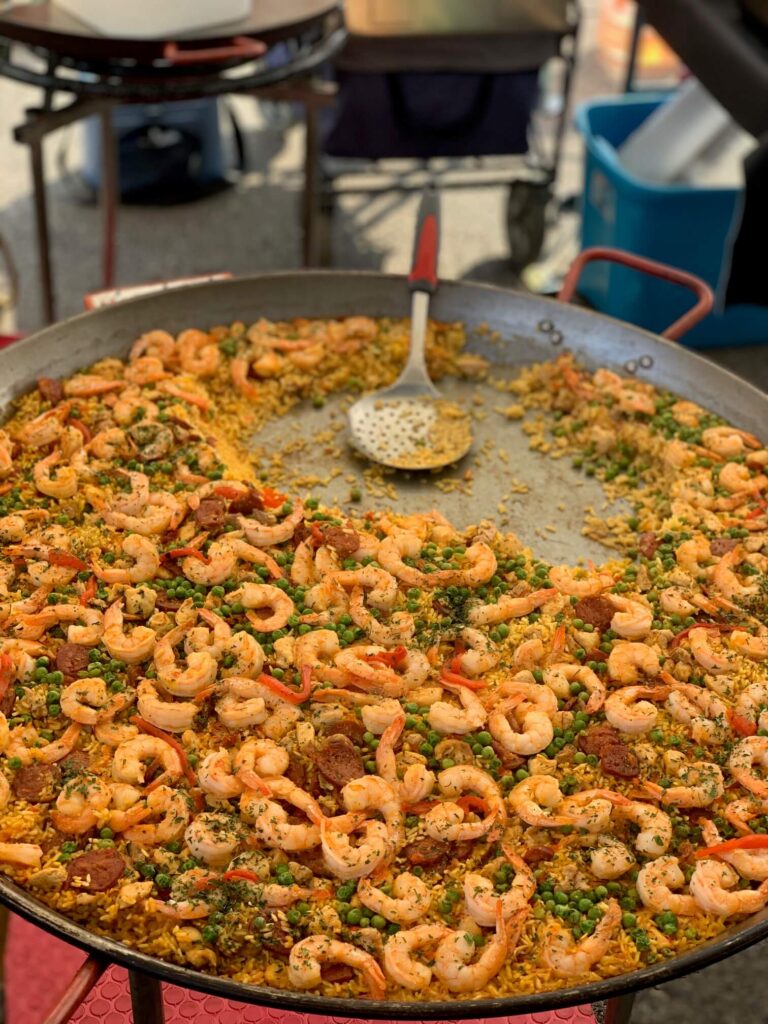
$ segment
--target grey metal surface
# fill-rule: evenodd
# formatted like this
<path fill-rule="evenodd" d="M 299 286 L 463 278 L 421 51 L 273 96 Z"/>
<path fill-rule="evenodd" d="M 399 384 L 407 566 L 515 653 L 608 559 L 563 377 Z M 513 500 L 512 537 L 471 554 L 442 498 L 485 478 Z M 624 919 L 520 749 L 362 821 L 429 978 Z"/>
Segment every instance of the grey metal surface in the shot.
<path fill-rule="evenodd" d="M 176 290 L 120 305 L 56 325 L 0 353 L 0 411 L 7 410 L 11 400 L 34 385 L 36 377 L 65 375 L 106 355 L 125 355 L 139 333 L 158 326 L 175 332 L 194 324 L 202 326 L 242 319 L 349 315 L 402 316 L 408 302 L 404 279 L 385 275 L 316 272 L 267 275 Z M 471 350 L 484 354 L 496 365 L 513 367 L 547 358 L 568 347 L 588 366 L 602 365 L 636 375 L 706 405 L 745 430 L 762 433 L 768 420 L 768 396 L 688 350 L 640 330 L 577 308 L 488 286 L 445 283 L 433 302 L 434 318 L 468 324 Z M 403 1003 L 329 999 L 309 994 L 255 988 L 168 964 L 97 936 L 51 910 L 6 879 L 0 878 L 0 901 L 73 943 L 129 966 L 189 987 L 277 1007 L 360 1018 L 441 1019 L 505 1015 L 583 1003 L 663 982 L 719 960 L 768 936 L 768 912 L 764 911 L 728 929 L 722 936 L 686 955 L 617 978 L 548 993 L 464 1002 Z M 518 496 L 512 526 L 540 552 L 553 560 L 590 552 L 575 528 L 579 517 L 566 464 L 531 455 L 518 424 L 488 417 L 491 442 L 507 449 L 516 475 L 529 483 L 529 491 Z M 491 463 L 486 479 L 477 475 L 474 495 L 436 491 L 433 478 L 418 477 L 398 483 L 398 509 L 436 504 L 459 523 L 476 521 L 495 507 L 502 481 Z M 306 437 L 331 414 L 326 410 L 302 409 L 279 428 L 282 441 L 291 425 Z M 534 529 L 550 516 L 560 529 L 549 549 Z M 490 410 L 501 396 L 490 388 L 484 390 Z M 599 503 L 601 493 L 595 484 L 586 502 Z M 456 383 L 447 393 L 452 397 L 471 385 Z"/>

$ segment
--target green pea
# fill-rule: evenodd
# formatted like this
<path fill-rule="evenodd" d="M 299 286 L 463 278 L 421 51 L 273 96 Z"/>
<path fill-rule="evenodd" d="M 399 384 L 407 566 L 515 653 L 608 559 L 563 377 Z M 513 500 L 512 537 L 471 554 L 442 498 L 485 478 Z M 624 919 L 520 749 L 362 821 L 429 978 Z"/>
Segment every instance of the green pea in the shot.
<path fill-rule="evenodd" d="M 155 881 L 155 885 L 160 889 L 170 889 L 172 882 L 171 876 L 165 873 L 156 874 Z"/>
<path fill-rule="evenodd" d="M 375 915 L 371 917 L 370 922 L 372 926 L 378 930 L 384 930 L 387 926 L 387 922 L 385 918 L 380 915 Z"/>
<path fill-rule="evenodd" d="M 489 746 L 492 742 L 492 738 L 491 734 L 486 731 L 484 731 L 477 734 L 476 738 L 476 742 L 482 746 Z"/>
<path fill-rule="evenodd" d="M 359 925 L 363 914 L 361 908 L 353 908 L 347 912 L 346 919 L 346 923 L 352 925 Z"/>
<path fill-rule="evenodd" d="M 218 928 L 212 925 L 207 925 L 200 931 L 204 942 L 211 944 L 215 942 L 218 936 Z"/>

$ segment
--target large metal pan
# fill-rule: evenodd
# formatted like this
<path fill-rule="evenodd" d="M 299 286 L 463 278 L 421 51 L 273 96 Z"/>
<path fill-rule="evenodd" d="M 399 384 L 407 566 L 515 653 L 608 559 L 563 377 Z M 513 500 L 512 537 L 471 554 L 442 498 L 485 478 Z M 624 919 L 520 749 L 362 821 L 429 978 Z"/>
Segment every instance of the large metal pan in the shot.
<path fill-rule="evenodd" d="M 189 326 L 301 315 L 322 317 L 365 313 L 374 316 L 403 316 L 407 294 L 402 278 L 378 274 L 319 272 L 267 274 L 169 291 L 86 314 L 53 326 L 0 353 L 0 410 L 6 409 L 11 399 L 33 386 L 38 375 L 64 375 L 107 355 L 124 356 L 139 332 L 158 326 L 175 332 Z M 740 427 L 761 434 L 768 422 L 768 397 L 740 379 L 678 345 L 631 326 L 575 307 L 482 285 L 443 283 L 430 311 L 436 319 L 467 323 L 470 348 L 487 356 L 493 363 L 513 365 L 549 358 L 566 346 L 587 364 L 629 372 L 705 405 Z M 451 1019 L 485 1017 L 549 1010 L 608 998 L 667 981 L 720 960 L 768 936 L 768 911 L 760 912 L 689 954 L 616 978 L 551 992 L 472 1001 L 408 1002 L 330 999 L 311 994 L 253 987 L 176 966 L 132 950 L 118 942 L 99 937 L 53 911 L 8 880 L 0 877 L 0 902 L 45 929 L 99 957 L 182 986 L 237 1000 L 289 1010 L 343 1017 L 391 1019 Z M 434 501 L 423 481 L 413 481 L 402 489 L 399 508 Z M 477 519 L 488 508 L 475 497 L 468 511 Z M 560 477 L 559 500 L 563 501 L 565 465 L 554 463 Z M 492 500 L 492 482 L 485 482 L 483 499 Z M 487 330 L 500 333 L 502 343 L 492 341 Z M 525 448 L 515 454 L 525 460 Z"/>

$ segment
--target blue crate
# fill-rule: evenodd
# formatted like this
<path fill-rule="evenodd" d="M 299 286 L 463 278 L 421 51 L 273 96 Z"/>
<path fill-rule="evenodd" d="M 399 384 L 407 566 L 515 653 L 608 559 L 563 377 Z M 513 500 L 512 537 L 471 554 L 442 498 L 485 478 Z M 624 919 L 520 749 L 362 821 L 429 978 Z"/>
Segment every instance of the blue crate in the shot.
<path fill-rule="evenodd" d="M 628 94 L 581 104 L 576 113 L 576 124 L 585 141 L 585 171 L 582 204 L 581 247 L 613 246 L 698 274 L 716 290 L 727 281 L 731 234 L 738 225 L 743 193 L 741 189 L 705 189 L 682 184 L 659 185 L 636 178 L 621 165 L 616 148 L 668 97 L 662 94 Z M 690 291 L 607 262 L 595 262 L 585 267 L 578 290 L 597 310 L 660 333 L 687 310 L 693 301 Z M 753 305 L 729 306 L 726 310 L 716 309 L 683 339 L 686 345 L 701 347 L 768 342 L 768 307 Z"/>

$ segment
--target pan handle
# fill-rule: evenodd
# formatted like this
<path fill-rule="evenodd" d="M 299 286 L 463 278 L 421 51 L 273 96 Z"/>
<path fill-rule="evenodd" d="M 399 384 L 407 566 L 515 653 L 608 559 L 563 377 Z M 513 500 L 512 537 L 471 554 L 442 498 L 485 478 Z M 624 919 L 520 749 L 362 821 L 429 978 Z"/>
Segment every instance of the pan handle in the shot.
<path fill-rule="evenodd" d="M 677 340 L 702 320 L 712 309 L 714 302 L 714 293 L 708 284 L 698 277 L 685 271 L 667 265 L 623 250 L 609 247 L 593 247 L 583 250 L 572 263 L 557 297 L 560 301 L 569 302 L 573 299 L 584 266 L 589 262 L 596 260 L 605 260 L 629 267 L 688 288 L 696 294 L 697 302 L 692 308 L 662 332 L 661 336 L 671 340 Z"/>
<path fill-rule="evenodd" d="M 262 56 L 268 47 L 261 41 L 247 36 L 237 36 L 232 38 L 229 44 L 216 47 L 200 48 L 181 48 L 177 42 L 167 42 L 164 47 L 163 54 L 164 59 L 172 65 L 188 65 L 224 61 L 232 59 L 254 59 Z"/>

